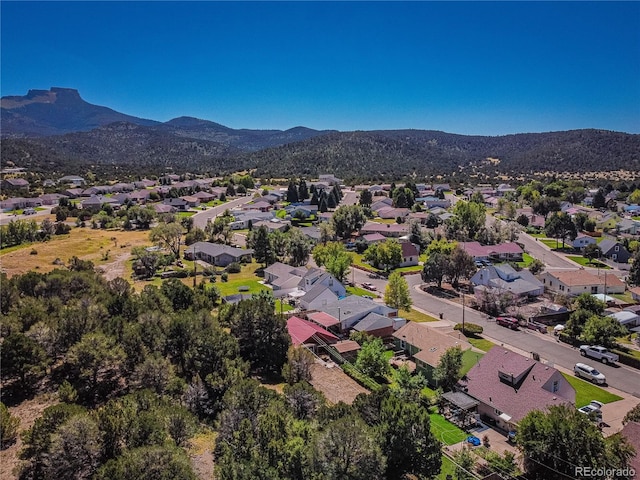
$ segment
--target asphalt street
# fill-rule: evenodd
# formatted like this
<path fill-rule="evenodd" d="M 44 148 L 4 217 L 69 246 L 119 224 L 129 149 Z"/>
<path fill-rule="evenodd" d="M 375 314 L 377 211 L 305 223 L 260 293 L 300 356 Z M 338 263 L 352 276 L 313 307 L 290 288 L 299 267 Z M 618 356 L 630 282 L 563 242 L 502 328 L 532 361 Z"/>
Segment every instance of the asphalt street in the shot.
<path fill-rule="evenodd" d="M 464 311 L 465 321 L 475 323 L 483 327 L 485 336 L 498 344 L 528 352 L 535 352 L 550 365 L 557 365 L 572 371 L 575 363 L 580 362 L 591 364 L 605 374 L 608 382 L 611 386 L 640 398 L 640 372 L 624 365 L 611 366 L 601 364 L 595 360 L 582 358 L 577 349 L 562 343 L 558 343 L 553 335 L 544 334 L 527 329 L 512 330 L 498 325 L 493 321 L 489 320 L 485 314 L 466 307 Z M 459 304 L 439 298 L 422 291 L 418 287 L 423 283 L 419 274 L 404 277 L 408 280 L 414 307 L 424 311 L 437 318 L 442 313 L 443 319 L 450 322 L 452 326 L 462 321 L 463 307 Z M 369 282 L 376 286 L 379 293 L 383 294 L 386 283 L 385 279 L 370 278 L 367 273 L 356 269 L 354 274 L 349 274 L 349 281 L 353 278 L 358 285 L 364 282 Z"/>

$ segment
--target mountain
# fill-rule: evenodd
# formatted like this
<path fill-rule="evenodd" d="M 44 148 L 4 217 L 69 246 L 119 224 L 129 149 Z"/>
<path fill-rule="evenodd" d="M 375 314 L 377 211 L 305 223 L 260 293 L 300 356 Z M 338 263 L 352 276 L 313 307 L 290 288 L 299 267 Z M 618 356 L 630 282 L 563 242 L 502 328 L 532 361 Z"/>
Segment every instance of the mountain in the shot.
<path fill-rule="evenodd" d="M 478 174 L 490 178 L 500 175 L 517 175 L 547 172 L 593 172 L 623 170 L 640 173 L 640 135 L 600 130 L 587 129 L 560 132 L 532 133 L 490 137 L 457 135 L 438 131 L 412 130 L 341 132 L 330 134 L 245 155 L 242 162 L 245 168 L 255 168 L 257 175 L 287 176 L 304 174 L 312 176 L 331 171 L 339 177 L 383 180 L 412 174 L 427 175 L 449 175 L 456 172 L 468 175 Z"/>
<path fill-rule="evenodd" d="M 333 130 L 319 131 L 303 127 L 281 130 L 233 129 L 217 123 L 191 117 L 179 117 L 164 123 L 137 118 L 85 102 L 75 89 L 53 88 L 49 90 L 32 90 L 26 95 L 1 98 L 2 130 L 1 154 L 3 161 L 37 170 L 75 172 L 87 169 L 152 172 L 156 169 L 172 168 L 176 171 L 197 171 L 222 174 L 249 168 L 259 176 L 289 177 L 302 175 L 309 176 L 330 172 L 347 179 L 387 180 L 408 175 L 424 176 L 455 175 L 490 179 L 502 175 L 515 176 L 554 172 L 580 173 L 625 170 L 629 172 L 640 172 L 640 135 L 592 129 L 496 136 L 468 136 L 428 130 L 404 130 L 339 132 Z"/>
<path fill-rule="evenodd" d="M 73 89 L 53 87 L 49 90 L 30 90 L 26 96 L 4 96 L 0 101 L 1 134 L 3 138 L 33 138 L 79 132 L 85 132 L 117 122 L 124 122 L 136 125 L 158 128 L 159 132 L 176 136 L 217 142 L 244 151 L 254 151 L 266 148 L 303 140 L 327 133 L 303 127 L 296 127 L 285 131 L 277 130 L 256 130 L 242 129 L 236 130 L 210 121 L 189 117 L 180 117 L 164 123 L 123 114 L 106 107 L 91 104 L 83 100 L 78 91 Z"/>
<path fill-rule="evenodd" d="M 31 137 L 56 135 L 79 131 L 89 131 L 95 128 L 114 122 L 127 122 L 149 126 L 159 124 L 159 122 L 139 118 L 120 113 L 106 107 L 93 105 L 83 100 L 75 89 L 53 87 L 49 90 L 30 90 L 26 96 L 5 96 L 0 99 L 0 117 L 3 137 Z"/>

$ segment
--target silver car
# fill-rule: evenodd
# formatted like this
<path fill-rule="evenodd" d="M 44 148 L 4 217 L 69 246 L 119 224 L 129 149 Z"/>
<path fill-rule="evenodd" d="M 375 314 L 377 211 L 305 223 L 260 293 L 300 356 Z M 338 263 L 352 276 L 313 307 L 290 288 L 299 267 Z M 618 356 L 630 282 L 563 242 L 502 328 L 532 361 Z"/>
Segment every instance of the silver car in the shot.
<path fill-rule="evenodd" d="M 574 374 L 578 377 L 592 382 L 598 384 L 606 384 L 606 378 L 604 374 L 603 374 L 593 367 L 586 364 L 580 363 L 576 363 L 574 367 Z"/>

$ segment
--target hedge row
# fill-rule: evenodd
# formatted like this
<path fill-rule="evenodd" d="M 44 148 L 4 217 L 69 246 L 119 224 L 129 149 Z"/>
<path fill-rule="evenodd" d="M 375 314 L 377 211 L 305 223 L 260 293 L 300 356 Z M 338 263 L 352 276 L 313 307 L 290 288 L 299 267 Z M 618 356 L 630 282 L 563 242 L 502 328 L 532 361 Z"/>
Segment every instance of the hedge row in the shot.
<path fill-rule="evenodd" d="M 358 383 L 362 386 L 372 391 L 377 391 L 381 389 L 381 385 L 369 377 L 365 375 L 356 369 L 351 363 L 345 363 L 341 366 L 343 371 Z"/>

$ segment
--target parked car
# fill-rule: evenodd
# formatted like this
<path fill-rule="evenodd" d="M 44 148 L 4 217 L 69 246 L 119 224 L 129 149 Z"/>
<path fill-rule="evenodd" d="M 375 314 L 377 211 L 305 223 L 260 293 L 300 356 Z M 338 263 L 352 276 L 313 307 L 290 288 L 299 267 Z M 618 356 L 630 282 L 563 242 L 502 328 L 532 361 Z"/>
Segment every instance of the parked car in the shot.
<path fill-rule="evenodd" d="M 496 323 L 504 327 L 510 328 L 513 330 L 517 330 L 519 325 L 519 323 L 517 319 L 513 317 L 509 317 L 499 316 L 501 317 L 496 317 Z"/>
<path fill-rule="evenodd" d="M 365 283 L 362 283 L 363 288 L 368 289 L 366 290 L 374 291 L 378 289 L 375 286 L 368 282 L 363 282 Z"/>
<path fill-rule="evenodd" d="M 598 424 L 602 422 L 602 410 L 603 405 L 600 401 L 592 400 L 589 404 L 578 409 L 578 411 L 585 414 L 590 416 L 592 420 L 596 421 Z"/>
<path fill-rule="evenodd" d="M 601 346 L 594 346 L 582 345 L 579 347 L 581 356 L 585 356 L 599 360 L 604 364 L 617 362 L 619 359 L 619 355 L 611 352 L 606 348 Z"/>
<path fill-rule="evenodd" d="M 530 320 L 530 321 L 527 322 L 527 328 L 530 329 L 538 331 L 541 333 L 547 333 L 547 326 L 544 324 Z"/>
<path fill-rule="evenodd" d="M 574 367 L 574 373 L 577 377 L 585 379 L 590 381 L 596 384 L 606 384 L 606 378 L 604 374 L 603 374 L 593 367 L 589 365 L 581 363 L 576 363 Z"/>

